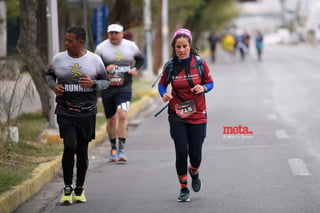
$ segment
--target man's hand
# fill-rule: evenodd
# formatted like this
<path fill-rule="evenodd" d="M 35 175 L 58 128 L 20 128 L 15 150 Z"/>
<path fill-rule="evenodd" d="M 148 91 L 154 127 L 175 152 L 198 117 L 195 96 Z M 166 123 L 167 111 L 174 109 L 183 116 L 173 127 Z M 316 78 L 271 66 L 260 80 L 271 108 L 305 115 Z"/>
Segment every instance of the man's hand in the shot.
<path fill-rule="evenodd" d="M 79 83 L 82 88 L 89 88 L 93 87 L 94 83 L 94 80 L 93 80 L 88 76 L 84 74 L 83 76 L 79 78 Z"/>
<path fill-rule="evenodd" d="M 117 65 L 113 64 L 111 64 L 106 67 L 106 72 L 110 73 L 114 71 L 117 67 Z"/>
<path fill-rule="evenodd" d="M 53 89 L 57 97 L 58 96 L 62 96 L 64 92 L 64 88 L 63 85 L 59 84 L 56 84 Z"/>
<path fill-rule="evenodd" d="M 127 72 L 133 76 L 139 75 L 138 74 L 138 73 L 135 67 L 132 68 Z"/>

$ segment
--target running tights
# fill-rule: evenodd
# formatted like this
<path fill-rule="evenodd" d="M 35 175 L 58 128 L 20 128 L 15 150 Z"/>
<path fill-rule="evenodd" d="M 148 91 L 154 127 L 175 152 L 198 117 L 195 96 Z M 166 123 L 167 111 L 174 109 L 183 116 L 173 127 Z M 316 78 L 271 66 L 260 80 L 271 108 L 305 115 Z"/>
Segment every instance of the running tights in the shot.
<path fill-rule="evenodd" d="M 206 134 L 206 123 L 200 124 L 195 124 L 185 123 L 170 121 L 170 132 L 171 136 L 174 141 L 176 154 L 176 169 L 178 176 L 181 176 L 187 174 L 188 166 L 188 155 L 189 157 L 191 166 L 195 168 L 199 168 L 201 163 L 202 155 L 202 145 L 204 141 Z"/>
<path fill-rule="evenodd" d="M 73 173 L 74 166 L 75 162 L 75 154 L 76 156 L 76 165 L 77 173 L 76 186 L 83 186 L 85 179 L 86 174 L 88 167 L 88 144 L 89 142 L 84 139 L 81 133 L 81 131 L 74 126 L 69 126 L 65 129 L 64 140 L 64 149 L 62 159 L 62 164 L 64 180 L 65 185 L 72 185 Z"/>

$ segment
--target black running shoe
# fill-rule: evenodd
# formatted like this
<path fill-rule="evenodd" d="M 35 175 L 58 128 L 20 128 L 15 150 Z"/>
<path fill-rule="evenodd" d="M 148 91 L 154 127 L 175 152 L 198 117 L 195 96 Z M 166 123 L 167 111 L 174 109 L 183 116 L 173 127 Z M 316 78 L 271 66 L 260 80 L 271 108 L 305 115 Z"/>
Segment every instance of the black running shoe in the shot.
<path fill-rule="evenodd" d="M 189 168 L 189 173 L 192 179 L 192 183 L 191 183 L 193 191 L 195 192 L 199 192 L 201 189 L 202 183 L 201 185 L 201 180 L 199 178 L 199 173 L 195 174 L 192 173 L 191 168 L 190 166 Z"/>
<path fill-rule="evenodd" d="M 189 202 L 190 200 L 189 195 L 190 193 L 188 188 L 186 186 L 185 188 L 181 188 L 180 193 L 180 194 L 177 201 L 180 202 Z"/>

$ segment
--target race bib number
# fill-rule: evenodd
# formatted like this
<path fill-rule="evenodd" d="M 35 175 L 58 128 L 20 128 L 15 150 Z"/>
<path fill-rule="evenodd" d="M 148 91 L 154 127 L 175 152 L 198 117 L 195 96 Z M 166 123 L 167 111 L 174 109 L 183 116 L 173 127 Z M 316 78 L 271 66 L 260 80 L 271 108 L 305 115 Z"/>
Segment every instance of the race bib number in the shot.
<path fill-rule="evenodd" d="M 124 74 L 122 73 L 118 73 L 116 74 L 110 75 L 109 77 L 110 81 L 110 85 L 113 86 L 119 86 L 123 85 L 124 81 Z"/>
<path fill-rule="evenodd" d="M 196 112 L 196 109 L 195 104 L 193 100 L 189 100 L 187 101 L 186 101 L 179 103 L 175 105 L 175 111 L 177 115 L 181 118 L 186 118 L 190 116 Z"/>

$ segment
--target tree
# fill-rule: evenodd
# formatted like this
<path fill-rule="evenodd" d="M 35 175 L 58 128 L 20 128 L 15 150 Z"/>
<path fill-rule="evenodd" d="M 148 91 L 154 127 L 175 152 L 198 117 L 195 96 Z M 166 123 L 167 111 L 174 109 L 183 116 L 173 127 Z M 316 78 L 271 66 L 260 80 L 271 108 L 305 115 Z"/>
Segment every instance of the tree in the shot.
<path fill-rule="evenodd" d="M 206 31 L 210 31 L 212 28 L 216 31 L 220 31 L 228 25 L 233 19 L 239 15 L 239 10 L 237 7 L 237 3 L 233 0 L 203 0 L 196 5 L 192 5 L 193 9 L 193 14 L 186 18 L 184 25 L 188 28 L 193 32 L 194 41 L 196 44 L 201 32 Z"/>
<path fill-rule="evenodd" d="M 152 48 L 153 50 L 153 72 L 156 76 L 158 73 L 158 71 L 162 64 L 162 33 L 161 31 L 162 27 L 161 8 L 161 4 L 162 0 L 157 0 L 157 4 L 153 12 L 155 13 L 154 18 L 154 22 L 153 20 L 155 31 L 155 37 Z"/>
<path fill-rule="evenodd" d="M 116 0 L 118 1 L 113 1 L 113 3 L 109 3 L 110 7 L 110 15 L 108 18 L 108 22 L 109 24 L 115 21 L 119 22 L 123 25 L 125 29 L 128 29 L 133 27 L 140 26 L 143 24 L 143 1 L 139 0 Z"/>
<path fill-rule="evenodd" d="M 39 23 L 37 22 L 36 13 L 36 6 L 38 6 L 39 11 L 46 11 L 46 4 L 37 4 L 36 0 L 20 0 L 20 33 L 18 41 L 17 48 L 19 54 L 28 70 L 29 71 L 36 88 L 39 94 L 41 102 L 43 116 L 49 121 L 49 92 L 45 78 L 45 72 L 47 68 L 47 55 L 46 48 L 39 48 L 39 44 L 37 44 L 38 39 L 42 45 L 48 43 L 40 39 L 37 32 L 39 28 L 41 28 L 42 36 L 46 28 L 39 18 Z M 41 20 L 46 22 L 45 17 Z"/>

